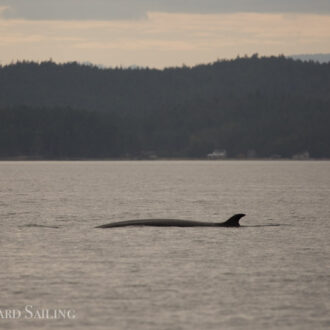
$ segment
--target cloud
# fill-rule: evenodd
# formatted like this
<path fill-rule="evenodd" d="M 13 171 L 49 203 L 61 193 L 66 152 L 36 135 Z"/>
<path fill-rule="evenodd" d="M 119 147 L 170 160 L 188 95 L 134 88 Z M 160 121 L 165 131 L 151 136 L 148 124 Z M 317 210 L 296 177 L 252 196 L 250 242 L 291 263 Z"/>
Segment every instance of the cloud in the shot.
<path fill-rule="evenodd" d="M 32 20 L 101 20 L 124 19 L 133 19 L 145 17 L 145 9 L 143 6 L 139 7 L 137 1 L 133 0 L 122 0 L 118 1 L 106 0 L 0 0 L 0 7 L 1 5 L 6 7 L 2 14 L 3 17 L 9 19 L 16 18 L 20 18 Z M 131 6 L 131 2 L 133 2 L 133 6 Z"/>
<path fill-rule="evenodd" d="M 330 13 L 330 0 L 230 0 L 152 0 L 0 0 L 0 7 L 6 7 L 2 12 L 2 17 L 9 19 L 20 18 L 31 20 L 101 20 L 136 19 L 146 18 L 148 12 L 189 13 L 209 14 L 214 13 L 227 13 L 248 12 L 271 13 L 281 12 L 298 13 Z"/>
<path fill-rule="evenodd" d="M 128 66 L 132 64 L 143 66 L 159 67 L 180 65 L 184 63 L 191 65 L 213 61 L 219 58 L 232 58 L 237 55 L 252 54 L 257 52 L 263 55 L 309 53 L 317 52 L 322 53 L 329 53 L 330 28 L 330 15 L 300 14 L 272 14 L 250 13 L 212 14 L 158 13 L 154 12 L 148 14 L 148 19 L 144 20 L 80 21 L 59 21 L 9 20 L 0 20 L 0 36 L 1 58 L 2 63 L 9 63 L 13 60 L 42 60 L 52 58 L 58 62 L 73 61 L 100 63 L 107 66 L 123 65 Z"/>

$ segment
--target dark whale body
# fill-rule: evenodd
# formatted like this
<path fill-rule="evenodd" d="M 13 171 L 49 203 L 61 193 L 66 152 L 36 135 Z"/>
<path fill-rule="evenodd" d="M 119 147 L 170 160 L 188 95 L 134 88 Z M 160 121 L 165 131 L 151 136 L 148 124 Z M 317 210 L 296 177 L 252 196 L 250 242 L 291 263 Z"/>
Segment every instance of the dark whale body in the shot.
<path fill-rule="evenodd" d="M 112 228 L 130 226 L 151 226 L 166 227 L 170 226 L 183 227 L 240 227 L 239 220 L 246 215 L 244 214 L 235 214 L 230 218 L 226 221 L 221 223 L 207 222 L 193 221 L 189 220 L 171 219 L 150 219 L 132 220 L 116 222 L 102 225 L 95 227 L 98 228 Z"/>

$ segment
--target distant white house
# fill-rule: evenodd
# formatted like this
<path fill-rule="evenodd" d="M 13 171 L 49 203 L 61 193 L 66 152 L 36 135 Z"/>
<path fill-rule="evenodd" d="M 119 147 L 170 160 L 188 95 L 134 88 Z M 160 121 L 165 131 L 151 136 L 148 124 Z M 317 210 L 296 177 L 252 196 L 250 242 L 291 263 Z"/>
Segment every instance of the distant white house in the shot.
<path fill-rule="evenodd" d="M 225 159 L 227 157 L 227 153 L 226 150 L 219 150 L 217 149 L 215 150 L 211 153 L 207 154 L 207 158 L 210 159 L 214 159 L 212 160 L 219 159 Z"/>
<path fill-rule="evenodd" d="M 306 152 L 299 153 L 292 156 L 292 159 L 299 160 L 305 160 L 310 159 L 310 155 L 308 151 L 304 151 Z"/>

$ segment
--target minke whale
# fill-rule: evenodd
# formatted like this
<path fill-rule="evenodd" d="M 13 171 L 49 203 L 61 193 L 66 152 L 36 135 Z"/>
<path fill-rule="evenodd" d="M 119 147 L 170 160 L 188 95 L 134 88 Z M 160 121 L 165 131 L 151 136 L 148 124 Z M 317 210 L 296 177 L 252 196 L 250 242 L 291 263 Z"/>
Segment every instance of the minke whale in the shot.
<path fill-rule="evenodd" d="M 236 214 L 229 218 L 227 221 L 219 223 L 215 222 L 206 222 L 186 220 L 174 219 L 144 219 L 123 221 L 110 223 L 101 225 L 94 228 L 111 228 L 131 226 L 148 226 L 167 227 L 171 226 L 180 227 L 240 227 L 239 220 L 246 215 L 241 213 L 240 214 Z"/>

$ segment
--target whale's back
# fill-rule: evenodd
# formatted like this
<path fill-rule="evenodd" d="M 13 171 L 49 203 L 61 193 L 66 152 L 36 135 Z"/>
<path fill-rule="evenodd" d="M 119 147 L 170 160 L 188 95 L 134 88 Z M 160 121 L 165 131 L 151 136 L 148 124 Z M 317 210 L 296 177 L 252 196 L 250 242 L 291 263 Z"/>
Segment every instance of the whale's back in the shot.
<path fill-rule="evenodd" d="M 211 226 L 211 225 L 215 226 L 218 224 L 214 223 L 210 223 L 194 221 L 175 219 L 140 219 L 138 220 L 132 220 L 116 222 L 103 225 L 96 227 L 99 228 L 111 228 L 129 226 L 157 226 L 162 227 L 171 226 L 183 227 L 206 226 Z"/>
<path fill-rule="evenodd" d="M 169 227 L 169 226 L 184 227 L 239 227 L 239 220 L 246 214 L 236 214 L 230 218 L 226 221 L 221 223 L 207 222 L 193 221 L 189 220 L 173 219 L 146 219 L 130 220 L 111 223 L 99 226 L 95 228 L 110 228 L 130 226 L 148 226 Z"/>

